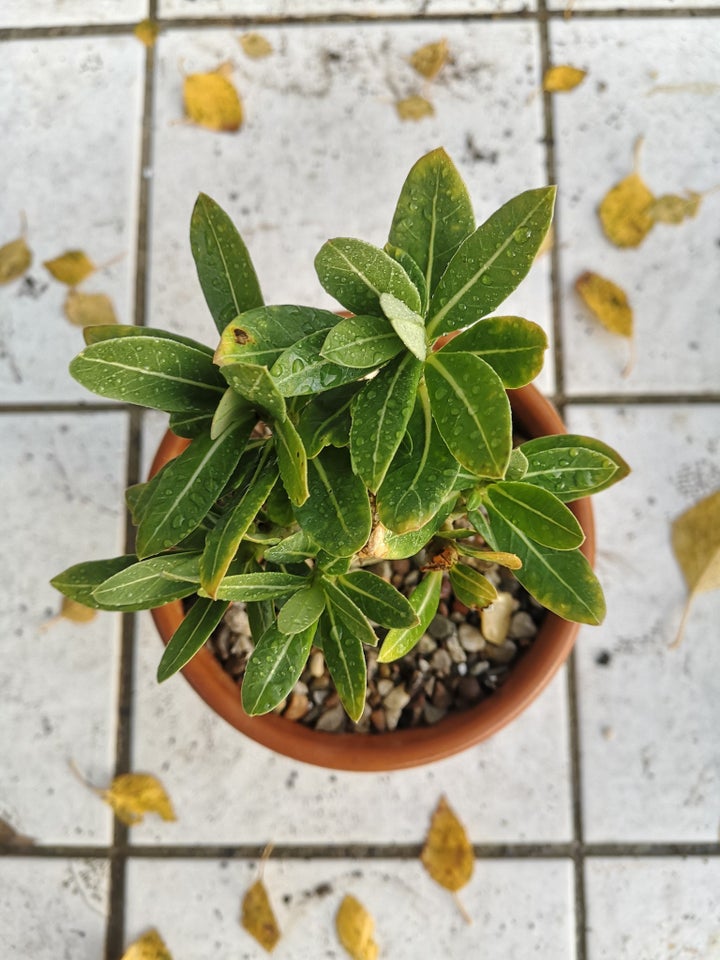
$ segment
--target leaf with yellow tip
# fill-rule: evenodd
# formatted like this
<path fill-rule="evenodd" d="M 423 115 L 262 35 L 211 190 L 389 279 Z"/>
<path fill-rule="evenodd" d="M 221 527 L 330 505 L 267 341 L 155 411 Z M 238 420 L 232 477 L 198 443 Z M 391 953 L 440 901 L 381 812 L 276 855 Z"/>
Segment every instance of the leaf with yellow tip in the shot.
<path fill-rule="evenodd" d="M 448 60 L 449 50 L 447 39 L 443 38 L 439 41 L 423 45 L 414 52 L 410 58 L 410 63 L 417 73 L 431 81 L 435 79 Z"/>
<path fill-rule="evenodd" d="M 336 928 L 339 940 L 349 955 L 354 960 L 376 960 L 379 954 L 378 946 L 374 939 L 375 922 L 372 916 L 358 900 L 353 895 L 346 895 L 341 903 L 336 916 Z"/>
<path fill-rule="evenodd" d="M 70 250 L 53 259 L 47 261 L 43 264 L 53 277 L 60 282 L 72 287 L 77 286 L 87 277 L 96 271 L 97 267 L 82 250 Z"/>
<path fill-rule="evenodd" d="M 685 625 L 693 600 L 697 595 L 720 588 L 720 490 L 717 490 L 688 509 L 672 523 L 672 541 L 673 551 L 684 576 L 689 593 L 679 629 L 672 646 L 677 646 L 681 641 Z"/>
<path fill-rule="evenodd" d="M 401 120 L 405 121 L 409 120 L 418 121 L 424 118 L 435 114 L 435 110 L 433 104 L 424 97 L 418 95 L 414 95 L 407 98 L 397 101 L 395 105 L 398 114 Z"/>
<path fill-rule="evenodd" d="M 156 929 L 151 929 L 129 945 L 129 946 L 120 960 L 172 960 L 172 956 L 162 938 Z"/>
<path fill-rule="evenodd" d="M 587 74 L 587 71 L 568 65 L 559 65 L 548 68 L 545 73 L 543 79 L 543 90 L 550 93 L 567 92 L 574 89 L 583 81 Z"/>
<path fill-rule="evenodd" d="M 683 220 L 695 218 L 699 211 L 702 200 L 702 194 L 691 191 L 686 191 L 686 195 L 670 194 L 665 194 L 653 199 L 649 209 L 649 214 L 654 223 L 660 223 L 674 225 L 683 222 Z"/>
<path fill-rule="evenodd" d="M 443 795 L 440 800 L 433 814 L 429 831 L 421 853 L 421 861 L 433 880 L 455 894 L 468 883 L 472 876 L 474 868 L 474 852 L 464 827 Z M 456 898 L 457 903 L 467 922 L 471 921 Z"/>
<path fill-rule="evenodd" d="M 9 283 L 21 277 L 28 269 L 32 262 L 32 254 L 23 235 L 14 240 L 7 243 L 0 247 L 0 285 Z"/>
<path fill-rule="evenodd" d="M 225 74 L 226 70 L 222 67 L 214 72 L 190 74 L 184 78 L 183 94 L 186 113 L 189 119 L 197 125 L 216 131 L 235 132 L 241 127 L 243 120 L 243 108 L 238 92 Z"/>
<path fill-rule="evenodd" d="M 585 272 L 576 280 L 575 289 L 581 298 L 605 329 L 612 333 L 628 338 L 632 344 L 633 330 L 633 312 L 624 290 L 612 281 L 593 272 Z M 633 358 L 631 349 L 631 355 L 622 375 L 627 376 L 631 370 Z"/>
<path fill-rule="evenodd" d="M 135 36 L 142 44 L 148 48 L 152 48 L 155 44 L 158 35 L 160 31 L 159 24 L 154 20 L 147 18 L 137 24 L 134 28 L 133 32 Z"/>
<path fill-rule="evenodd" d="M 63 311 L 67 319 L 73 324 L 82 327 L 104 325 L 114 325 L 118 323 L 112 302 L 108 296 L 100 293 L 92 294 L 81 293 L 75 290 L 70 290 L 64 304 Z"/>
<path fill-rule="evenodd" d="M 176 817 L 170 800 L 160 781 L 152 775 L 143 773 L 126 773 L 115 777 L 107 790 L 94 789 L 111 807 L 120 821 L 129 826 L 143 821 L 145 813 L 157 813 L 164 821 L 175 821 Z"/>
<path fill-rule="evenodd" d="M 256 32 L 249 32 L 239 36 L 239 42 L 245 55 L 253 59 L 258 59 L 266 57 L 272 54 L 274 50 L 270 42 L 262 35 Z"/>
<path fill-rule="evenodd" d="M 272 951 L 280 939 L 280 930 L 271 905 L 267 891 L 261 879 L 257 879 L 248 890 L 243 899 L 241 921 L 243 927 L 268 952 Z"/>

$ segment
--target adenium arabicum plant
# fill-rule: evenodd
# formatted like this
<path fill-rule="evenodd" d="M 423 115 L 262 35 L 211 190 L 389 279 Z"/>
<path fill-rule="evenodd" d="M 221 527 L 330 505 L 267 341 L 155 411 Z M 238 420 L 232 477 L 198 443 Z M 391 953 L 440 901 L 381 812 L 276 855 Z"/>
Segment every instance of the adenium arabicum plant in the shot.
<path fill-rule="evenodd" d="M 351 315 L 297 305 L 265 306 L 247 249 L 229 218 L 215 202 L 201 193 L 193 210 L 190 239 L 201 287 L 221 338 L 216 350 L 168 331 L 132 326 L 99 326 L 85 329 L 86 347 L 70 364 L 74 379 L 101 396 L 167 411 L 172 431 L 190 441 L 185 451 L 147 482 L 128 488 L 127 503 L 137 528 L 136 554 L 74 565 L 52 581 L 64 595 L 95 608 L 130 612 L 197 595 L 162 656 L 157 678 L 164 681 L 185 665 L 204 644 L 233 600 L 245 602 L 255 644 L 242 684 L 242 703 L 249 714 L 266 714 L 285 698 L 299 677 L 313 645 L 321 649 L 343 704 L 354 721 L 363 713 L 366 693 L 365 645 L 379 642 L 372 623 L 388 628 L 377 659 L 387 663 L 409 652 L 436 614 L 445 570 L 457 597 L 470 608 L 491 605 L 497 591 L 482 572 L 485 563 L 506 565 L 541 604 L 567 619 L 598 624 L 605 614 L 602 589 L 579 548 L 585 536 L 566 503 L 606 488 L 628 473 L 622 458 L 601 442 L 581 436 L 563 435 L 530 440 L 513 449 L 511 409 L 506 389 L 524 386 L 540 372 L 547 340 L 539 325 L 516 316 L 489 316 L 527 274 L 551 223 L 555 188 L 532 189 L 510 200 L 477 229 L 467 189 L 447 154 L 439 148 L 417 161 L 404 183 L 384 250 L 350 237 L 328 240 L 314 260 L 320 283 Z M 433 563 L 408 598 L 365 567 L 383 559 L 409 558 L 432 542 Z"/>

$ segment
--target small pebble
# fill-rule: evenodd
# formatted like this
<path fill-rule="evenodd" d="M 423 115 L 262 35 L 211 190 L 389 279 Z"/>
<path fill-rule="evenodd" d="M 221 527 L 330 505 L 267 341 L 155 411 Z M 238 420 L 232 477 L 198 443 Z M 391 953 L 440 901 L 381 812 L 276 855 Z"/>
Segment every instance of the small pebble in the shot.
<path fill-rule="evenodd" d="M 336 732 L 342 729 L 345 723 L 345 711 L 341 704 L 337 705 L 322 713 L 318 719 L 316 724 L 315 729 L 327 732 Z"/>
<path fill-rule="evenodd" d="M 396 729 L 402 712 L 399 708 L 392 709 L 385 707 L 385 714 L 386 730 L 392 730 Z"/>
<path fill-rule="evenodd" d="M 507 640 L 500 644 L 488 644 L 484 651 L 484 656 L 488 658 L 491 662 L 498 664 L 506 664 L 513 660 L 517 652 L 516 644 L 511 640 Z"/>
<path fill-rule="evenodd" d="M 386 728 L 386 719 L 385 712 L 381 709 L 376 709 L 372 711 L 370 719 L 372 725 L 374 729 L 380 732 L 384 731 Z"/>
<path fill-rule="evenodd" d="M 535 622 L 529 614 L 525 611 L 519 611 L 514 613 L 511 619 L 508 635 L 509 639 L 526 639 L 534 637 L 537 633 L 538 628 Z"/>
<path fill-rule="evenodd" d="M 313 677 L 318 678 L 322 677 L 325 669 L 324 658 L 321 651 L 315 651 L 311 654 L 309 666 L 310 673 Z"/>
<path fill-rule="evenodd" d="M 439 675 L 447 675 L 450 671 L 452 667 L 452 660 L 450 655 L 445 649 L 439 648 L 433 655 L 431 662 L 432 669 Z"/>
<path fill-rule="evenodd" d="M 417 649 L 420 654 L 425 655 L 434 652 L 437 648 L 438 644 L 429 633 L 424 633 L 418 642 Z"/>
<path fill-rule="evenodd" d="M 392 680 L 388 678 L 377 680 L 377 690 L 380 696 L 384 699 L 394 688 L 394 684 Z"/>
<path fill-rule="evenodd" d="M 304 716 L 308 711 L 310 705 L 307 695 L 296 692 L 293 692 L 290 697 L 287 703 L 287 707 L 283 715 L 287 720 L 297 720 Z"/>
<path fill-rule="evenodd" d="M 459 664 L 465 662 L 467 659 L 467 655 L 456 635 L 454 633 L 445 640 L 447 651 L 455 664 Z"/>
<path fill-rule="evenodd" d="M 285 709 L 287 703 L 287 699 L 284 699 L 274 707 L 272 712 L 278 714 L 282 714 Z"/>
<path fill-rule="evenodd" d="M 455 627 L 451 620 L 441 614 L 437 614 L 433 619 L 430 624 L 427 631 L 435 640 L 442 640 L 452 635 L 455 631 Z"/>
<path fill-rule="evenodd" d="M 480 684 L 476 677 L 472 676 L 466 676 L 461 679 L 458 688 L 460 695 L 467 701 L 472 702 L 479 698 L 480 692 L 481 691 Z"/>
<path fill-rule="evenodd" d="M 430 668 L 430 664 L 427 660 L 423 658 L 418 658 L 418 667 L 422 673 L 426 673 Z"/>
<path fill-rule="evenodd" d="M 435 706 L 431 703 L 426 703 L 423 710 L 423 716 L 426 723 L 432 725 L 436 723 L 440 720 L 447 714 L 447 710 Z"/>
<path fill-rule="evenodd" d="M 466 675 L 468 670 L 468 666 L 467 663 L 457 663 L 457 671 L 458 675 L 462 677 Z"/>
<path fill-rule="evenodd" d="M 238 604 L 234 604 L 230 606 L 225 614 L 224 621 L 233 633 L 251 636 L 250 626 L 248 616 L 244 606 Z"/>
<path fill-rule="evenodd" d="M 437 681 L 431 698 L 433 706 L 446 710 L 451 706 L 453 697 L 451 691 L 441 681 Z"/>
<path fill-rule="evenodd" d="M 409 693 L 402 687 L 395 687 L 384 697 L 384 705 L 387 711 L 396 710 L 401 711 L 406 706 L 410 699 Z"/>
<path fill-rule="evenodd" d="M 486 643 L 485 639 L 477 628 L 468 623 L 464 623 L 459 625 L 458 632 L 459 641 L 465 651 L 470 652 L 477 652 L 481 650 L 485 647 Z"/>
<path fill-rule="evenodd" d="M 483 674 L 489 670 L 490 665 L 488 661 L 481 660 L 472 665 L 470 669 L 471 676 L 479 676 Z"/>
<path fill-rule="evenodd" d="M 490 606 L 482 610 L 480 616 L 482 633 L 489 643 L 499 645 L 507 638 L 509 628 L 514 605 L 514 599 L 509 593 L 501 592 Z"/>

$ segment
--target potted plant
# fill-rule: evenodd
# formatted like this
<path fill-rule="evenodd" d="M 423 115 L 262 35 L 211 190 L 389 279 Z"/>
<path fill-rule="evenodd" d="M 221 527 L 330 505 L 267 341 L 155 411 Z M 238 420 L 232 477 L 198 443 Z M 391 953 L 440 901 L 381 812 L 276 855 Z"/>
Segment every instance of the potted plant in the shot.
<path fill-rule="evenodd" d="M 184 667 L 192 683 L 229 721 L 280 752 L 333 766 L 367 769 L 397 767 L 430 760 L 487 736 L 522 709 L 547 682 L 571 649 L 576 622 L 600 623 L 605 612 L 602 590 L 584 553 L 592 522 L 585 498 L 624 477 L 628 468 L 616 452 L 597 440 L 567 435 L 552 408 L 528 385 L 541 369 L 547 337 L 538 325 L 516 316 L 489 316 L 526 275 L 550 225 L 555 193 L 552 187 L 530 190 L 510 200 L 477 229 L 465 184 L 445 152 L 437 149 L 416 162 L 403 186 L 384 250 L 350 237 L 329 240 L 314 259 L 321 284 L 349 314 L 294 305 L 265 306 L 247 248 L 226 214 L 207 196 L 199 195 L 189 232 L 198 277 L 221 339 L 216 349 L 163 330 L 130 326 L 87 327 L 85 348 L 70 364 L 73 377 L 98 395 L 167 411 L 171 424 L 150 479 L 127 490 L 127 503 L 137 528 L 136 554 L 74 565 L 52 581 L 64 595 L 95 608 L 119 611 L 152 609 L 167 645 L 157 672 L 162 682 Z M 449 717 L 434 730 L 403 730 L 379 738 L 315 733 L 270 713 L 293 689 L 313 648 L 321 650 L 342 704 L 353 721 L 363 714 L 366 692 L 366 647 L 379 643 L 374 624 L 387 629 L 377 659 L 387 663 L 408 653 L 423 635 L 438 609 L 444 578 L 468 609 L 492 606 L 497 590 L 482 571 L 491 564 L 509 567 L 526 590 L 551 612 L 539 638 L 498 693 L 466 714 Z M 234 600 L 244 603 L 255 644 L 240 692 L 204 646 Z M 430 559 L 409 597 L 366 568 L 377 561 L 409 558 L 425 548 Z M 513 446 L 513 411 L 528 440 Z"/>

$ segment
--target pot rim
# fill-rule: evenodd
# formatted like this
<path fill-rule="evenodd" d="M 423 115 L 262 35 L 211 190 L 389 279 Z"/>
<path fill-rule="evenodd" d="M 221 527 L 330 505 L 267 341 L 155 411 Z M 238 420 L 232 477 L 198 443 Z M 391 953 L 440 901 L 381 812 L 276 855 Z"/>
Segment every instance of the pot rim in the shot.
<path fill-rule="evenodd" d="M 330 733 L 315 730 L 277 715 L 250 717 L 243 711 L 239 685 L 226 673 L 207 647 L 203 647 L 181 672 L 204 701 L 231 725 L 261 745 L 293 759 L 329 768 L 349 771 L 376 772 L 404 769 L 437 761 L 469 748 L 488 738 L 507 725 L 529 706 L 550 682 L 571 653 L 580 626 L 548 612 L 532 644 L 513 667 L 503 685 L 490 696 L 473 707 L 448 715 L 433 726 L 394 731 L 380 734 Z M 514 415 L 532 437 L 566 433 L 566 428 L 554 406 L 532 385 L 508 391 Z M 580 549 L 592 565 L 595 553 L 594 519 L 589 497 L 568 504 L 580 523 L 587 537 Z M 180 600 L 150 611 L 162 640 L 166 645 L 185 614 Z M 157 451 L 149 474 L 150 478 L 168 461 L 183 451 L 189 442 L 168 430 Z"/>

